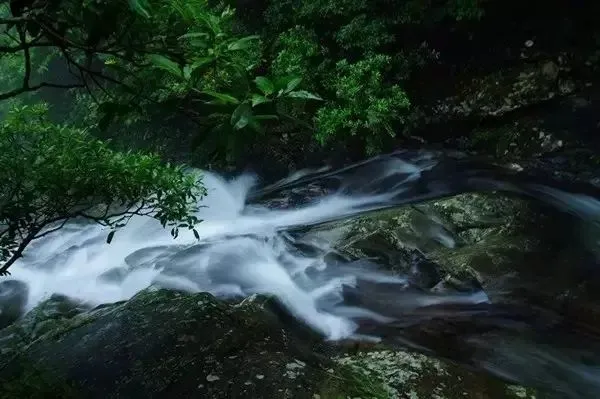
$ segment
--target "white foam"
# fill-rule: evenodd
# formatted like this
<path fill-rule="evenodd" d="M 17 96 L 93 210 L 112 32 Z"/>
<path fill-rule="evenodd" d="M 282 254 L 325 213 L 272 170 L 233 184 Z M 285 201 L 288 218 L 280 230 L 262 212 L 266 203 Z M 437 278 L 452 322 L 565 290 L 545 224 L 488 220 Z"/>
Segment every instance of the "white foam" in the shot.
<path fill-rule="evenodd" d="M 61 294 L 94 305 L 125 300 L 152 284 L 189 291 L 205 291 L 224 296 L 235 295 L 268 294 L 275 295 L 296 315 L 331 338 L 336 339 L 350 336 L 356 327 L 351 317 L 334 315 L 316 306 L 320 298 L 341 297 L 343 284 L 352 284 L 355 278 L 342 270 L 334 271 L 323 260 L 323 254 L 311 257 L 291 253 L 281 233 L 288 227 L 317 223 L 323 220 L 354 214 L 357 209 L 382 200 L 382 195 L 351 198 L 340 195 L 333 195 L 315 203 L 294 209 L 270 210 L 253 205 L 249 210 L 246 204 L 246 197 L 254 182 L 254 178 L 246 175 L 228 182 L 216 174 L 204 173 L 204 181 L 209 194 L 202 202 L 197 216 L 205 221 L 196 226 L 200 236 L 200 243 L 189 230 L 181 231 L 177 240 L 155 220 L 147 217 L 133 217 L 127 226 L 117 231 L 111 244 L 105 243 L 109 229 L 93 224 L 71 222 L 61 231 L 47 236 L 31 244 L 24 256 L 11 267 L 12 278 L 27 283 L 29 287 L 28 309 L 54 294 Z M 319 273 L 328 268 L 328 278 L 312 278 L 306 273 L 310 269 Z M 385 280 L 390 278 L 371 272 L 373 279 Z M 109 278 L 116 270 L 126 278 Z"/>

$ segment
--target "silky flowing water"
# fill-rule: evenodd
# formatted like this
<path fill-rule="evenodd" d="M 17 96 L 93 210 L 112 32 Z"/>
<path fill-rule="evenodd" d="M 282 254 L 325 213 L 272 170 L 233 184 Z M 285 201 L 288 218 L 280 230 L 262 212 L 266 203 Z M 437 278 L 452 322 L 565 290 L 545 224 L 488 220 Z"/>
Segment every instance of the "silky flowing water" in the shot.
<path fill-rule="evenodd" d="M 267 187 L 249 173 L 228 180 L 214 173 L 203 173 L 208 195 L 202 201 L 198 216 L 204 221 L 198 225 L 199 241 L 190 230 L 181 232 L 176 240 L 154 220 L 147 217 L 134 217 L 127 226 L 117 232 L 111 244 L 106 243 L 108 229 L 78 220 L 69 223 L 60 231 L 33 243 L 23 258 L 13 265 L 10 278 L 27 283 L 29 310 L 53 294 L 61 294 L 92 306 L 124 300 L 152 285 L 193 292 L 207 291 L 221 297 L 246 297 L 253 294 L 274 295 L 290 313 L 331 340 L 350 339 L 372 339 L 433 352 L 515 382 L 552 389 L 562 397 L 600 397 L 600 349 L 595 337 L 581 337 L 567 328 L 554 338 L 531 327 L 526 319 L 520 320 L 521 330 L 508 322 L 513 312 L 490 300 L 483 290 L 462 294 L 434 294 L 412 289 L 407 276 L 395 275 L 370 262 L 346 261 L 331 256 L 342 234 L 333 229 L 326 234 L 308 235 L 302 233 L 319 226 L 359 217 L 367 213 L 467 192 L 495 191 L 528 197 L 569 215 L 586 233 L 583 248 L 591 254 L 593 267 L 598 267 L 596 248 L 599 240 L 600 204 L 595 188 L 536 179 L 517 171 L 457 157 L 428 152 L 400 152 L 375 158 L 340 170 L 324 169 L 300 172 Z M 434 314 L 437 319 L 453 321 L 460 315 L 475 326 L 481 320 L 496 320 L 497 329 L 491 334 L 470 334 L 460 341 L 432 344 L 416 341 L 404 331 L 432 318 Z M 471 348 L 467 353 L 440 353 L 439 347 L 458 344 Z M 432 234 L 449 248 L 454 242 L 440 230 Z M 348 292 L 365 300 L 349 301 Z M 376 303 L 384 296 L 386 305 Z M 419 309 L 434 309 L 429 312 L 419 313 Z"/>

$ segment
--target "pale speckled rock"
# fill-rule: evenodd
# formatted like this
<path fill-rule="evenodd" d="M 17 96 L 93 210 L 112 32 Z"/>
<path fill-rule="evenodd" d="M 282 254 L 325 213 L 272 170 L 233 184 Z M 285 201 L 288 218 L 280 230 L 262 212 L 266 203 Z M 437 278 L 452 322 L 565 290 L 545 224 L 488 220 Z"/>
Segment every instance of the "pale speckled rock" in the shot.
<path fill-rule="evenodd" d="M 359 372 L 364 373 L 368 378 L 382 381 L 389 398 L 408 399 L 448 399 L 471 398 L 484 399 L 519 398 L 536 399 L 536 394 L 533 390 L 506 384 L 483 375 L 470 372 L 451 364 L 440 361 L 420 354 L 398 351 L 374 351 L 364 352 L 351 356 L 339 357 L 335 359 L 339 364 L 355 368 Z"/>
<path fill-rule="evenodd" d="M 554 98 L 557 94 L 556 79 L 558 75 L 554 70 L 550 71 L 547 62 L 536 65 L 524 65 L 496 72 L 489 75 L 478 77 L 471 77 L 457 85 L 458 93 L 451 97 L 441 100 L 427 113 L 432 115 L 429 120 L 439 122 L 470 117 L 497 117 L 520 108 Z"/>

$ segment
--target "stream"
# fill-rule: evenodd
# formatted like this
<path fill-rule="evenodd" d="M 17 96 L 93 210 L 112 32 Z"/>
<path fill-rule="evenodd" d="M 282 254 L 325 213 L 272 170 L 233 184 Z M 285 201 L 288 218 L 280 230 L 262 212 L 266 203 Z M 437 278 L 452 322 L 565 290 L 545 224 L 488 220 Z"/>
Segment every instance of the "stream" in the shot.
<path fill-rule="evenodd" d="M 594 326 L 583 326 L 565 314 L 517 299 L 510 302 L 495 301 L 483 287 L 460 292 L 436 293 L 418 286 L 411 276 L 394 273 L 369 259 L 349 259 L 334 255 L 343 230 L 331 227 L 369 214 L 469 192 L 500 192 L 529 199 L 562 215 L 570 224 L 564 231 L 582 231 L 579 245 L 586 261 L 572 260 L 573 273 L 585 269 L 590 279 L 600 278 L 600 188 L 572 181 L 562 182 L 454 154 L 420 151 L 402 151 L 377 157 L 340 169 L 304 170 L 272 184 L 264 185 L 256 175 L 244 174 L 228 179 L 211 172 L 202 173 L 208 192 L 199 211 L 198 240 L 191 231 L 181 231 L 176 240 L 152 218 L 136 217 L 116 233 L 111 244 L 105 243 L 109 229 L 79 219 L 69 223 L 58 233 L 46 236 L 31 245 L 23 258 L 12 266 L 10 279 L 27 284 L 27 311 L 54 294 L 64 295 L 91 306 L 126 300 L 151 285 L 192 292 L 209 292 L 222 298 L 241 298 L 256 294 L 274 295 L 289 312 L 331 341 L 348 339 L 378 341 L 390 346 L 408 347 L 455 361 L 515 383 L 547 389 L 564 398 L 600 397 L 600 338 Z M 442 229 L 431 228 L 428 237 L 452 249 L 455 240 Z M 325 234 L 308 234 L 325 226 Z"/>

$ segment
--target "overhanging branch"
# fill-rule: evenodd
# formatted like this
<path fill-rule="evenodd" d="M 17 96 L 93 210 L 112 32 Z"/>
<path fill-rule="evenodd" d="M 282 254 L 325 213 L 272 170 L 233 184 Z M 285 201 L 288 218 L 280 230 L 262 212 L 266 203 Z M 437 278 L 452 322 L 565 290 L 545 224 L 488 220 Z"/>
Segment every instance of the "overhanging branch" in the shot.
<path fill-rule="evenodd" d="M 23 17 L 2 17 L 4 18 L 0 18 L 0 25 L 19 24 L 25 23 L 33 20 L 31 18 Z"/>
<path fill-rule="evenodd" d="M 36 91 L 43 88 L 57 88 L 64 89 L 81 88 L 85 87 L 82 83 L 68 84 L 60 84 L 45 82 L 35 85 L 27 87 L 21 87 L 5 93 L 0 93 L 0 101 L 8 99 L 19 95 L 27 92 L 31 92 Z"/>
<path fill-rule="evenodd" d="M 38 42 L 32 41 L 34 42 L 26 42 L 13 46 L 0 46 L 0 53 L 8 54 L 20 52 L 26 49 L 41 47 L 55 47 L 55 44 L 48 42 Z"/>

